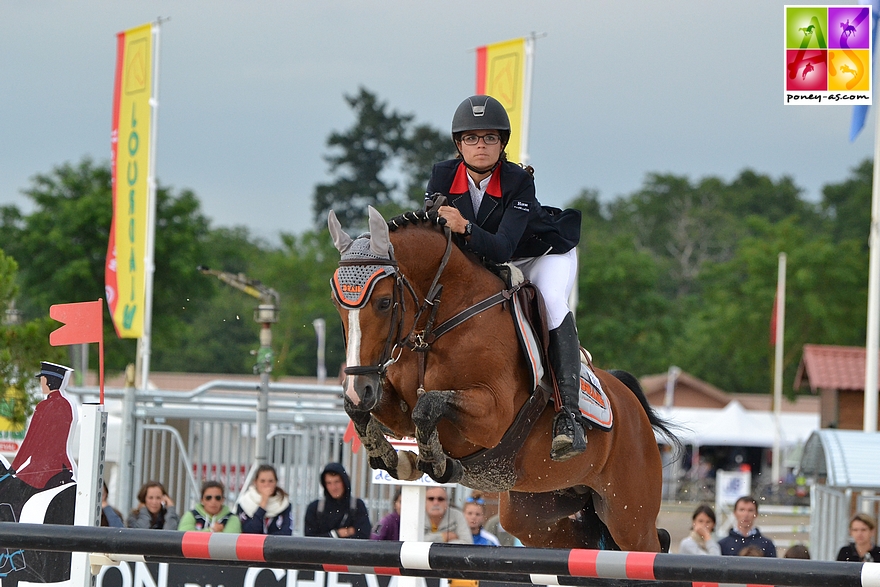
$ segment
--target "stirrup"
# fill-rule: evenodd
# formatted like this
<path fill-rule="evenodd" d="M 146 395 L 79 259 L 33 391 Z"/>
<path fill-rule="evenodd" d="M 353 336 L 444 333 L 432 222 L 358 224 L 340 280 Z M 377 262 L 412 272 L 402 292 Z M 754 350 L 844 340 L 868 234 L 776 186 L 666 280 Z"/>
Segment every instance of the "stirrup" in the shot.
<path fill-rule="evenodd" d="M 577 422 L 574 414 L 564 409 L 554 416 L 553 429 L 553 436 L 550 453 L 551 459 L 557 462 L 563 462 L 584 452 L 587 442 L 583 427 Z"/>

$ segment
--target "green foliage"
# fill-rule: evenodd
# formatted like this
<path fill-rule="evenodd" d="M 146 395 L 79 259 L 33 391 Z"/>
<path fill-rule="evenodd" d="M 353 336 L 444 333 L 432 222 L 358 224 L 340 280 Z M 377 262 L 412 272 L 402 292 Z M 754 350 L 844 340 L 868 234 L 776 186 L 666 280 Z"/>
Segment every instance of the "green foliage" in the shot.
<path fill-rule="evenodd" d="M 56 167 L 50 174 L 39 174 L 32 179 L 32 186 L 24 192 L 34 203 L 34 211 L 26 216 L 14 207 L 5 207 L 0 215 L 0 247 L 20 262 L 19 279 L 21 290 L 18 306 L 28 318 L 46 317 L 50 305 L 93 300 L 104 297 L 104 269 L 112 210 L 111 174 L 108 164 L 96 165 L 86 157 L 76 166 L 66 164 Z M 207 219 L 201 214 L 196 196 L 190 190 L 174 196 L 167 188 L 159 187 L 157 191 L 157 213 L 152 331 L 154 340 L 162 340 L 172 348 L 185 348 L 189 318 L 187 307 L 189 300 L 201 298 L 211 289 L 195 272 L 209 227 Z M 117 339 L 105 306 L 105 352 L 107 370 L 121 369 L 134 360 L 135 341 Z M 153 368 L 162 369 L 162 361 L 156 361 Z"/>
<path fill-rule="evenodd" d="M 333 182 L 316 186 L 313 206 L 316 224 L 322 231 L 329 210 L 333 210 L 344 227 L 350 229 L 366 227 L 368 206 L 374 206 L 387 216 L 422 206 L 424 189 L 432 164 L 448 157 L 452 151 L 452 141 L 427 125 L 411 125 L 415 116 L 388 109 L 388 105 L 364 88 L 360 88 L 358 95 L 344 97 L 355 112 L 356 120 L 353 126 L 343 133 L 333 132 L 326 143 L 334 152 L 325 157 L 335 178 Z M 390 177 L 402 174 L 405 185 L 402 190 Z"/>
<path fill-rule="evenodd" d="M 40 361 L 64 362 L 63 350 L 52 347 L 48 344 L 48 336 L 57 323 L 47 318 L 27 322 L 23 324 L 0 324 L 0 416 L 22 426 L 40 398 L 38 384 L 33 374 L 39 372 Z M 16 293 L 15 281 L 17 269 L 17 263 L 0 249 L 0 310 L 5 310 Z"/>

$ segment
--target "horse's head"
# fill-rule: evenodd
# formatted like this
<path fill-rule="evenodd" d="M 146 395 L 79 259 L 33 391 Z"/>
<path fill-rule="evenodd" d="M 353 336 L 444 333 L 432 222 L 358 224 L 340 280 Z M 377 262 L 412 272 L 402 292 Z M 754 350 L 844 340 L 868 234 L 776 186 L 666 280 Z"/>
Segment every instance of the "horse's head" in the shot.
<path fill-rule="evenodd" d="M 369 211 L 370 232 L 353 239 L 343 231 L 334 213 L 329 213 L 328 224 L 334 243 L 341 255 L 340 265 L 331 282 L 334 300 L 342 319 L 346 342 L 345 396 L 352 407 L 361 411 L 371 411 L 381 400 L 381 382 L 386 368 L 393 362 L 402 327 L 400 277 L 390 242 L 387 224 L 379 212 L 370 206 Z"/>

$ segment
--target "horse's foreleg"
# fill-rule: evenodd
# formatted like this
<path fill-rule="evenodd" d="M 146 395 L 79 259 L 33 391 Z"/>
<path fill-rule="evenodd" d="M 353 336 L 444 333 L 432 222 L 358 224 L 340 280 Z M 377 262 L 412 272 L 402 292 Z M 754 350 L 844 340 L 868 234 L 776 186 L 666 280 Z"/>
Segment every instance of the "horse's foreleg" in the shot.
<path fill-rule="evenodd" d="M 413 466 L 412 458 L 399 459 L 398 454 L 386 438 L 382 425 L 368 412 L 355 409 L 346 399 L 345 408 L 354 425 L 356 431 L 369 457 L 369 463 L 372 468 L 385 470 L 396 479 L 409 481 L 417 479 L 421 476 Z"/>
<path fill-rule="evenodd" d="M 437 482 L 446 483 L 458 482 L 462 478 L 463 470 L 458 460 L 447 457 L 440 441 L 437 426 L 440 419 L 446 416 L 449 404 L 454 392 L 450 391 L 433 391 L 421 395 L 418 400 L 412 412 L 412 419 L 416 429 L 416 438 L 419 448 L 418 468 L 426 473 Z"/>

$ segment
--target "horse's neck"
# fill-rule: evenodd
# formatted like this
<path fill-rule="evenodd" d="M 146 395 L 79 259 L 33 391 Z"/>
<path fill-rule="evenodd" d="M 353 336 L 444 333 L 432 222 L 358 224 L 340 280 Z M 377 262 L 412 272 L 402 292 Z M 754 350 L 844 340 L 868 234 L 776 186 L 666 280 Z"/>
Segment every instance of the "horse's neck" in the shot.
<path fill-rule="evenodd" d="M 437 232 L 413 229 L 409 231 L 397 231 L 401 238 L 395 242 L 395 249 L 402 272 L 408 278 L 421 299 L 424 299 L 428 289 L 435 278 L 442 258 L 445 252 L 446 242 L 445 238 Z M 479 265 L 453 244 L 449 259 L 440 277 L 439 283 L 444 284 L 443 298 L 445 307 L 451 309 L 453 299 L 462 303 L 472 303 L 500 291 L 503 286 L 502 281 L 485 268 Z"/>

